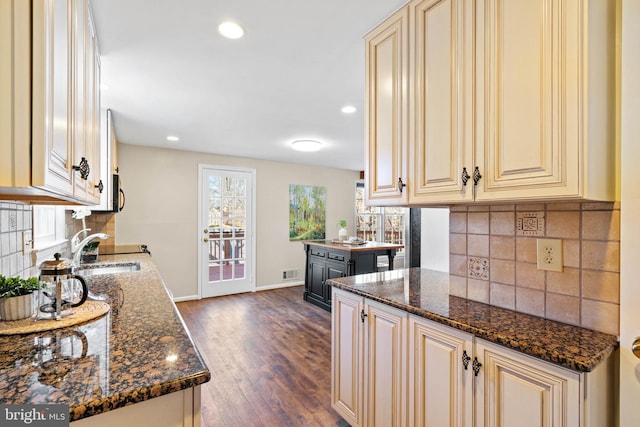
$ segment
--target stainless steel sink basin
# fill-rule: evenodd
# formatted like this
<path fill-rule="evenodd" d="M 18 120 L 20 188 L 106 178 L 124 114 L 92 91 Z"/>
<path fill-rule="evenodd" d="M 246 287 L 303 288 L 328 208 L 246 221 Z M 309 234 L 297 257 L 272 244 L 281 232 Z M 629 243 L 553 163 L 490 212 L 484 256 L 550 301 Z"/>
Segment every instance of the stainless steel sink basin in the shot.
<path fill-rule="evenodd" d="M 107 264 L 99 264 L 93 265 L 89 267 L 80 267 L 74 272 L 79 275 L 84 277 L 107 274 L 113 274 L 133 272 L 140 271 L 140 263 L 136 262 L 129 263 Z"/>

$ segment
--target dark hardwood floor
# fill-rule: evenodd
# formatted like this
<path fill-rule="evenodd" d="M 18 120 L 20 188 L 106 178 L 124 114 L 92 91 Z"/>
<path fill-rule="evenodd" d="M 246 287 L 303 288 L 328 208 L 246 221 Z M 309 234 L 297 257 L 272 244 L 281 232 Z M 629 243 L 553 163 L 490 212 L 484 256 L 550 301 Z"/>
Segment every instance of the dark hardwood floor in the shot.
<path fill-rule="evenodd" d="M 302 300 L 303 286 L 176 303 L 212 375 L 212 380 L 202 386 L 202 427 L 237 426 L 349 426 L 331 407 L 330 387 L 331 353 L 331 314 Z"/>

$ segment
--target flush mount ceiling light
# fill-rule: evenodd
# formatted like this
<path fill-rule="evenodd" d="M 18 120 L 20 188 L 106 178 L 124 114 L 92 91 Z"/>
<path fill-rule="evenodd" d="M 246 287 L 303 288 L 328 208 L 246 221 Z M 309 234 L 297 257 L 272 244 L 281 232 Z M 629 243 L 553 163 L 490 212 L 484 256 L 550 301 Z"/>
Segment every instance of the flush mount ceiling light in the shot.
<path fill-rule="evenodd" d="M 296 140 L 291 143 L 293 148 L 298 151 L 311 152 L 320 150 L 322 145 L 319 141 L 315 140 Z"/>
<path fill-rule="evenodd" d="M 234 22 L 230 21 L 225 21 L 218 26 L 218 30 L 220 34 L 227 38 L 234 39 L 241 38 L 244 34 L 244 29 L 238 24 Z"/>
<path fill-rule="evenodd" d="M 167 141 L 172 142 L 177 142 L 179 141 L 179 137 L 170 135 L 166 137 Z"/>
<path fill-rule="evenodd" d="M 341 111 L 346 114 L 351 114 L 355 112 L 356 110 L 357 109 L 353 106 L 349 105 L 342 107 Z"/>

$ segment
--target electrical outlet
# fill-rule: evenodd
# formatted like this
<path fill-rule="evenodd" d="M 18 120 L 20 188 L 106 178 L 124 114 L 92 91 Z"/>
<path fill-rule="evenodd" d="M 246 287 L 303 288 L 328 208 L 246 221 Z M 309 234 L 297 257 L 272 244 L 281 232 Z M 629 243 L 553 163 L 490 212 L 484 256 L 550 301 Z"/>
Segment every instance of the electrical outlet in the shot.
<path fill-rule="evenodd" d="M 537 239 L 537 266 L 538 270 L 546 270 L 559 272 L 563 272 L 563 256 L 562 239 Z"/>
<path fill-rule="evenodd" d="M 32 231 L 30 230 L 26 230 L 22 232 L 22 247 L 23 255 L 29 255 L 31 252 L 33 248 L 33 244 Z"/>

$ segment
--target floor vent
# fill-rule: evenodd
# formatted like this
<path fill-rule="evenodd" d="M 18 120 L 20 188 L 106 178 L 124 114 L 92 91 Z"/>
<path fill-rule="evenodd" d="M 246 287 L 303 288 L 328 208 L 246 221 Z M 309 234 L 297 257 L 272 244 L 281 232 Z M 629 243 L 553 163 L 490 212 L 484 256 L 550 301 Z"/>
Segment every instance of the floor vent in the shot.
<path fill-rule="evenodd" d="M 299 276 L 299 270 L 297 269 L 294 269 L 290 270 L 285 270 L 282 272 L 282 276 L 283 280 L 288 280 L 297 279 Z"/>

